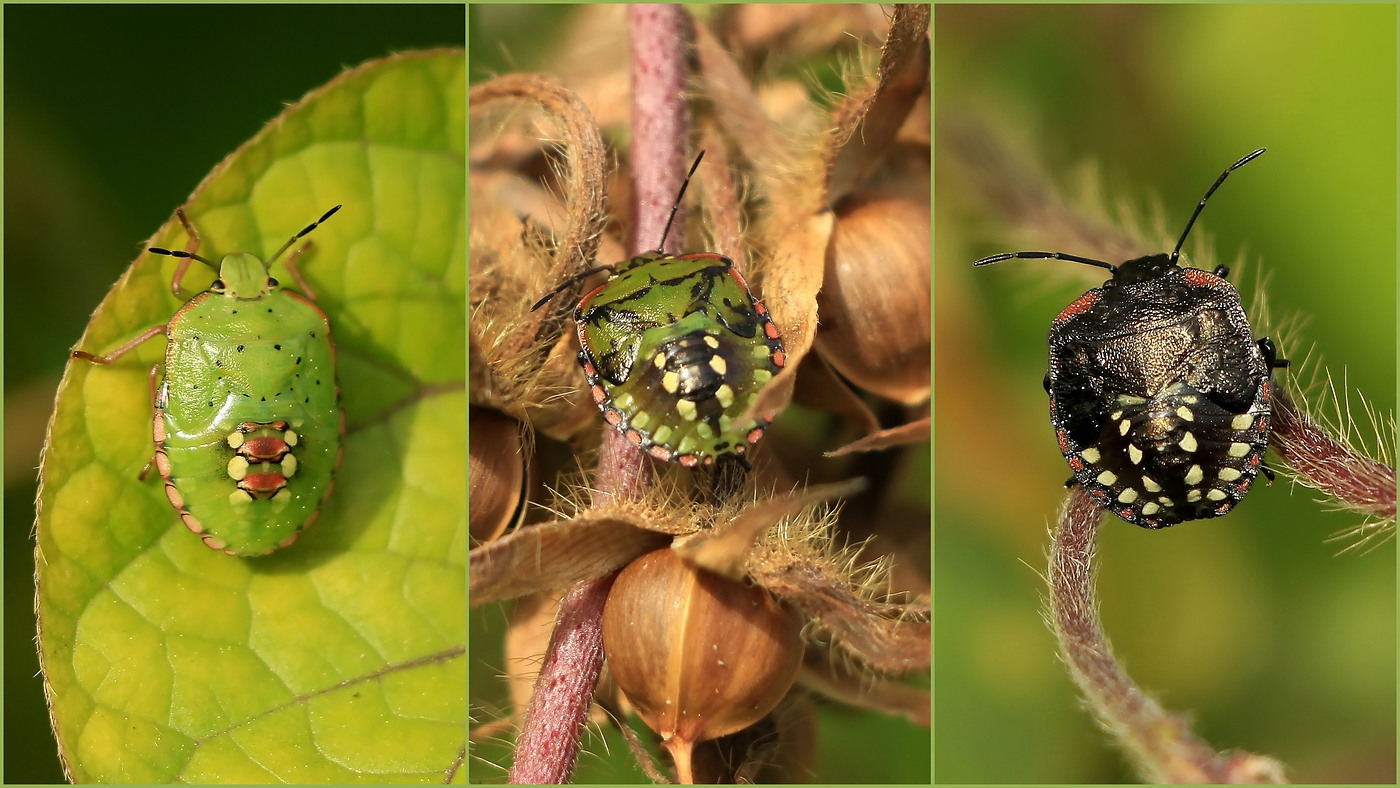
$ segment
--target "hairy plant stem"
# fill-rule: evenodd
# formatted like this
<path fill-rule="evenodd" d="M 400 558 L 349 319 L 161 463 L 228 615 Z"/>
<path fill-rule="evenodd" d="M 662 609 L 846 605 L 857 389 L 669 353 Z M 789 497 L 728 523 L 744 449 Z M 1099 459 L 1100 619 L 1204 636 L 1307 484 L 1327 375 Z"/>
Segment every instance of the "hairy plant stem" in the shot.
<path fill-rule="evenodd" d="M 511 784 L 561 784 L 569 781 L 578 756 L 579 743 L 603 660 L 601 625 L 602 608 L 616 574 L 577 584 L 561 599 L 554 629 L 540 669 L 517 743 L 508 779 Z"/>
<path fill-rule="evenodd" d="M 1275 389 L 1272 409 L 1274 421 L 1270 448 L 1282 458 L 1284 466 L 1303 484 L 1317 490 L 1346 508 L 1380 521 L 1394 522 L 1396 515 L 1396 470 L 1392 465 L 1367 457 L 1317 425 L 1283 388 Z"/>
<path fill-rule="evenodd" d="M 680 227 L 684 225 L 682 214 L 678 212 L 670 233 L 662 244 L 662 235 L 670 209 L 680 188 L 687 165 L 688 110 L 684 100 L 686 69 L 692 31 L 686 12 L 678 5 L 635 5 L 628 8 L 629 31 L 632 42 L 632 121 L 630 156 L 632 172 L 633 225 L 628 245 L 629 253 L 635 255 L 661 247 L 667 254 L 680 254 L 682 247 Z"/>
<path fill-rule="evenodd" d="M 684 100 L 685 58 L 688 48 L 677 46 L 688 26 L 685 12 L 678 6 L 630 6 L 628 13 L 633 69 L 632 145 L 630 154 L 634 218 L 628 253 L 636 255 L 654 248 L 650 244 L 661 238 L 672 202 L 684 176 L 687 115 Z M 601 627 L 603 606 L 615 577 L 616 573 L 577 584 L 561 599 L 556 623 L 522 727 L 509 777 L 511 784 L 567 782 L 577 760 L 580 738 L 603 662 Z M 606 425 L 594 485 L 594 505 L 641 496 L 653 481 L 649 460 L 611 426 Z M 666 238 L 665 250 L 678 254 L 681 245 L 678 230 Z"/>
<path fill-rule="evenodd" d="M 1116 659 L 1099 622 L 1094 587 L 1094 560 L 1097 534 L 1104 510 L 1077 484 L 1069 492 L 1052 539 L 1048 572 L 1049 595 L 1047 619 L 1059 642 L 1061 656 L 1093 712 L 1114 737 L 1148 782 L 1170 783 L 1285 783 L 1282 766 L 1269 758 L 1242 752 L 1218 753 L 1192 733 L 1185 719 L 1163 709 L 1133 681 Z"/>

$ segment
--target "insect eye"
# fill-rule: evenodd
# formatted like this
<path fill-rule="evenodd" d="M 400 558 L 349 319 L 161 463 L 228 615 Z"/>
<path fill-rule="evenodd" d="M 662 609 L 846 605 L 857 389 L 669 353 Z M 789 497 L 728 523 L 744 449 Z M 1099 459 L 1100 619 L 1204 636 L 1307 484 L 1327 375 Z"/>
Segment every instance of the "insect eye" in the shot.
<path fill-rule="evenodd" d="M 267 279 L 267 286 L 271 288 L 279 287 L 279 282 L 274 278 L 269 276 Z"/>
<path fill-rule="evenodd" d="M 221 279 L 217 279 L 210 285 L 210 290 L 216 292 L 223 292 L 226 288 L 225 283 Z"/>

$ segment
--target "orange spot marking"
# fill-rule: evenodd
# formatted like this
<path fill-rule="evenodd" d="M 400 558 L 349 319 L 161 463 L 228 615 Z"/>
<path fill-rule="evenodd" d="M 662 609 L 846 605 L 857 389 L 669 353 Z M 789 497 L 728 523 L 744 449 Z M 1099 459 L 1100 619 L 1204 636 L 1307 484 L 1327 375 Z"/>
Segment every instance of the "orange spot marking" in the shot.
<path fill-rule="evenodd" d="M 261 473 L 249 474 L 237 484 L 238 488 L 257 497 L 268 497 L 277 492 L 286 486 L 286 479 L 281 473 Z"/>
<path fill-rule="evenodd" d="M 1091 291 L 1081 296 L 1062 310 L 1060 314 L 1055 318 L 1054 322 L 1058 324 L 1066 321 L 1076 315 L 1092 308 L 1097 302 L 1100 294 L 1096 291 Z"/>
<path fill-rule="evenodd" d="M 1211 287 L 1220 285 L 1224 280 L 1210 272 L 1201 269 L 1189 268 L 1183 268 L 1183 277 L 1186 282 L 1193 285 Z"/>
<path fill-rule="evenodd" d="M 252 461 L 280 461 L 290 449 L 283 439 L 276 437 L 266 436 L 248 439 L 239 448 L 237 453 Z"/>

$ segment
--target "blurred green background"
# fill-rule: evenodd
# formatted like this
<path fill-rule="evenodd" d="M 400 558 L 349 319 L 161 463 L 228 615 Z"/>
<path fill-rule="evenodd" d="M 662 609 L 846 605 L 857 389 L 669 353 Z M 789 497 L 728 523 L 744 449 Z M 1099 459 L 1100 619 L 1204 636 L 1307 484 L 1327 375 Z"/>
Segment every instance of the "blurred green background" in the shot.
<path fill-rule="evenodd" d="M 1108 183 L 1106 199 L 1159 200 L 1172 239 L 1215 176 L 1244 153 L 1267 145 L 1269 153 L 1234 174 L 1209 205 L 1193 233 L 1213 236 L 1218 262 L 1231 265 L 1242 248 L 1247 263 L 1232 276 L 1248 305 L 1264 275 L 1272 320 L 1255 331 L 1277 338 L 1279 326 L 1291 323 L 1282 351 L 1295 365 L 1284 377 L 1309 382 L 1325 367 L 1352 393 L 1360 389 L 1381 414 L 1394 414 L 1396 372 L 1396 7 L 1285 5 L 1152 5 L 1148 6 L 938 6 L 935 10 L 935 119 L 976 115 L 997 132 L 1036 152 L 1047 171 L 1064 176 L 1081 162 L 1095 162 Z M 935 230 L 935 781 L 942 783 L 1096 783 L 1137 778 L 1080 705 L 1040 615 L 1047 534 L 1069 474 L 1054 442 L 1042 388 L 1049 321 L 1073 298 L 1107 278 L 1097 269 L 1047 261 L 1016 261 L 974 271 L 970 262 L 993 252 L 1037 248 L 999 234 L 941 157 L 936 131 Z M 1326 511 L 1309 492 L 1282 482 L 1259 484 L 1228 517 L 1150 533 L 1113 519 L 1103 525 L 1098 589 L 1107 632 L 1120 658 L 1139 683 L 1169 708 L 1192 715 L 1195 731 L 1217 748 L 1240 748 L 1282 759 L 1293 782 L 1392 783 L 1396 780 L 1395 542 L 1363 554 L 1340 555 L 1327 536 L 1358 522 L 1353 515 Z M 1374 443 L 1375 433 L 1358 409 L 1362 433 Z"/>
<path fill-rule="evenodd" d="M 5 283 L 5 522 L 4 693 L 5 783 L 51 783 L 63 780 L 43 701 L 34 644 L 32 524 L 39 449 L 67 352 L 79 338 L 91 312 L 150 236 L 184 201 L 209 170 L 291 103 L 351 66 L 401 50 L 465 45 L 465 9 L 459 5 L 397 5 L 4 6 Z"/>
<path fill-rule="evenodd" d="M 470 5 L 469 81 L 474 85 L 500 74 L 543 70 L 572 86 L 593 76 L 626 54 L 618 40 L 621 8 L 616 25 L 609 14 L 590 14 L 576 7 L 505 4 Z M 925 784 L 929 779 L 930 744 L 928 730 L 901 719 L 818 700 L 816 779 L 825 783 L 898 783 Z M 507 626 L 506 605 L 493 605 L 471 611 L 470 693 L 474 723 L 498 720 L 507 703 L 505 683 L 499 678 L 505 665 L 501 640 Z M 623 740 L 611 727 L 601 731 L 596 727 L 589 729 L 573 781 L 580 784 L 643 783 L 650 782 L 637 767 Z M 850 52 L 820 51 L 789 57 L 787 52 L 771 52 L 762 79 L 797 77 L 813 96 L 839 87 L 840 59 Z M 512 732 L 501 732 L 493 741 L 473 742 L 472 780 L 505 782 L 505 767 L 510 761 Z M 901 471 L 911 509 L 927 505 L 928 453 L 927 445 L 913 448 Z M 597 51 L 597 62 L 561 62 L 559 54 L 569 40 L 585 42 Z M 627 134 L 624 127 L 603 128 L 604 139 L 610 142 Z M 792 407 L 773 427 L 784 430 L 800 407 Z M 691 9 L 697 16 L 721 12 L 719 6 L 696 6 Z M 603 101 L 619 97 L 588 95 L 588 99 Z M 608 117 L 618 117 L 615 101 Z"/>

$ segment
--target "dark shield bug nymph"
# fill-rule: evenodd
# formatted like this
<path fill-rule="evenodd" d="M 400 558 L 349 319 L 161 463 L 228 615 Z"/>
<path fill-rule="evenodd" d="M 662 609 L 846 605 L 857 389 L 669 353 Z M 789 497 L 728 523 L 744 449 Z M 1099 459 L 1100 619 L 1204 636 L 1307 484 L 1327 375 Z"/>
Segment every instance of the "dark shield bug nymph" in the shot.
<path fill-rule="evenodd" d="M 700 153 L 682 185 L 656 251 L 638 255 L 616 265 L 598 266 L 571 277 L 533 306 L 538 309 L 567 286 L 599 271 L 609 271 L 609 278 L 582 297 L 573 314 L 580 346 L 579 359 L 592 397 L 609 424 L 641 450 L 660 460 L 675 462 L 688 467 L 711 466 L 723 458 L 747 467 L 746 451 L 761 438 L 773 415 L 745 415 L 760 389 L 785 365 L 784 349 L 775 324 L 730 259 L 715 252 L 671 256 L 660 250 L 688 183 L 704 155 Z"/>
<path fill-rule="evenodd" d="M 1222 172 L 1197 205 L 1171 252 L 1145 256 L 1116 265 L 1060 252 L 1007 252 L 976 261 L 978 266 L 1013 258 L 1052 258 L 1107 268 L 1113 278 L 1070 303 L 1053 321 L 1049 333 L 1049 368 L 1044 380 L 1059 448 L 1078 481 L 1104 508 L 1128 522 L 1149 529 L 1225 514 L 1243 499 L 1259 471 L 1272 478 L 1262 459 L 1269 439 L 1271 369 L 1287 366 L 1267 338 L 1254 340 L 1237 291 L 1225 278 L 1229 270 L 1219 266 L 1212 272 L 1179 265 L 1180 250 L 1203 206 L 1231 173 L 1264 152 L 1264 148 L 1248 154 Z"/>

